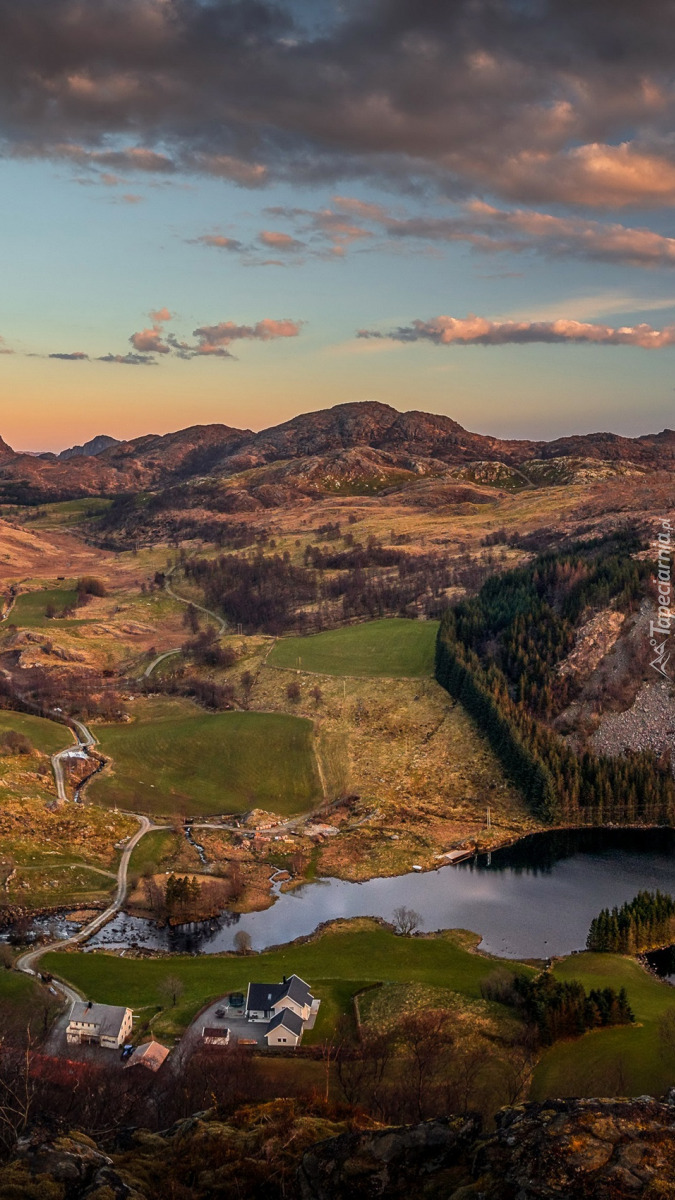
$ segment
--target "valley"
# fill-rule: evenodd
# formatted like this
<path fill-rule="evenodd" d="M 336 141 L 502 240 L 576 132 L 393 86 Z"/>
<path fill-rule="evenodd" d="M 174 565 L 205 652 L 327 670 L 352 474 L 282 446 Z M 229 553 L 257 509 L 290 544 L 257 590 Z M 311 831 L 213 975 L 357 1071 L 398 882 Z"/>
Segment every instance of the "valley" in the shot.
<path fill-rule="evenodd" d="M 309 416 L 255 437 L 207 426 L 152 441 L 152 467 L 144 445 L 110 446 L 93 456 L 25 464 L 6 454 L 0 469 L 5 498 L 0 519 L 4 604 L 0 626 L 0 875 L 8 1012 L 20 992 L 14 961 L 47 977 L 35 993 L 57 1010 L 59 983 L 101 1003 L 131 1005 L 135 1015 L 134 1041 L 149 1035 L 179 1049 L 200 1008 L 244 987 L 258 973 L 305 972 L 322 1005 L 283 1086 L 263 1054 L 256 1088 L 321 1088 L 325 1046 L 391 1031 L 392 1089 L 405 1057 L 400 1031 L 423 1019 L 462 1026 L 471 1055 L 452 1067 L 477 1106 L 579 1086 L 587 1039 L 594 1040 L 593 1077 L 612 1091 L 663 1087 L 664 1068 L 655 1052 L 669 988 L 622 955 L 581 955 L 588 921 L 602 905 L 632 898 L 633 888 L 670 886 L 670 852 L 632 855 L 606 844 L 561 858 L 524 838 L 571 826 L 664 826 L 673 817 L 672 727 L 666 718 L 653 739 L 634 731 L 672 702 L 672 685 L 651 676 L 645 624 L 654 602 L 650 549 L 660 505 L 667 512 L 670 477 L 656 460 L 669 439 L 582 440 L 584 446 L 498 445 L 418 413 L 394 420 L 385 406 L 356 405 Z M 517 1003 L 481 993 L 482 981 L 503 970 L 529 976 L 626 989 L 636 1022 L 530 1047 Z M 532 843 L 533 857 L 500 868 L 500 857 Z M 414 913 L 412 928 L 396 931 L 395 910 Z M 75 722 L 85 723 L 93 744 L 78 744 Z M 498 1067 L 487 1067 L 493 1045 L 499 1045 Z M 166 1004 L 167 978 L 179 998 Z"/>

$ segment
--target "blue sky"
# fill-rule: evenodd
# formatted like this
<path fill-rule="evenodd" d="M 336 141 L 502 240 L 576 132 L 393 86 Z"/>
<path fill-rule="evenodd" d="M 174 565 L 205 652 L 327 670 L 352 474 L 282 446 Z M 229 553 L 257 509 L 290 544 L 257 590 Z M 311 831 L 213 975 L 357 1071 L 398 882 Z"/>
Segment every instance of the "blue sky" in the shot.
<path fill-rule="evenodd" d="M 653 18 L 619 6 L 616 36 L 625 40 L 621 74 L 608 65 L 602 38 L 603 3 L 588 6 L 598 25 L 576 27 L 564 5 L 534 4 L 523 51 L 513 34 L 523 6 L 501 3 L 503 30 L 458 0 L 463 26 L 417 4 L 325 5 L 335 22 L 320 32 L 275 27 L 272 7 L 214 2 L 34 0 L 17 28 L 16 7 L 0 0 L 0 34 L 15 92 L 0 90 L 2 275 L 0 378 L 3 384 L 1 435 L 19 449 L 55 449 L 103 431 L 123 438 L 212 420 L 255 429 L 328 404 L 369 399 L 450 415 L 471 429 L 503 436 L 551 437 L 606 428 L 631 435 L 673 425 L 675 341 L 675 241 L 670 235 L 675 172 L 666 131 L 673 88 L 657 37 L 631 62 L 631 47 Z M 255 58 L 245 77 L 232 79 L 211 62 L 208 46 L 220 36 Z M 382 48 L 371 84 L 360 41 L 365 20 L 379 33 Z M 556 76 L 556 33 L 584 53 Z M 203 33 L 204 14 L 219 24 Z"/>

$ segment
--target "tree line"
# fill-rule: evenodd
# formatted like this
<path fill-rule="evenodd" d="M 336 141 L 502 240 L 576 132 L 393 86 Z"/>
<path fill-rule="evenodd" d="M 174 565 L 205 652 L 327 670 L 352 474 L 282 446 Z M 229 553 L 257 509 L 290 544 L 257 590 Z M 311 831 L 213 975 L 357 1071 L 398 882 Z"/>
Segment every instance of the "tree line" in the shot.
<path fill-rule="evenodd" d="M 633 1023 L 635 1019 L 624 987 L 617 991 L 611 987 L 592 989 L 587 993 L 582 983 L 577 980 L 559 981 L 547 970 L 534 977 L 511 973 L 501 967 L 481 982 L 481 995 L 486 999 L 513 1006 L 525 1022 L 538 1045 L 548 1046 L 561 1039 L 578 1037 L 592 1029 Z"/>
<path fill-rule="evenodd" d="M 637 543 L 632 534 L 622 534 L 561 555 L 545 554 L 528 566 L 487 580 L 476 597 L 443 613 L 436 648 L 436 680 L 468 710 L 486 734 L 505 771 L 538 816 L 550 822 L 594 824 L 616 823 L 668 824 L 675 814 L 675 786 L 670 761 L 649 752 L 629 752 L 617 758 L 573 751 L 544 721 L 569 699 L 568 685 L 560 680 L 556 667 L 573 642 L 574 631 L 592 604 L 636 605 L 650 566 L 631 557 Z"/>
<path fill-rule="evenodd" d="M 632 900 L 612 909 L 606 908 L 592 921 L 586 943 L 589 950 L 634 954 L 671 943 L 675 940 L 675 901 L 672 897 L 657 890 L 656 892 L 641 891 Z"/>

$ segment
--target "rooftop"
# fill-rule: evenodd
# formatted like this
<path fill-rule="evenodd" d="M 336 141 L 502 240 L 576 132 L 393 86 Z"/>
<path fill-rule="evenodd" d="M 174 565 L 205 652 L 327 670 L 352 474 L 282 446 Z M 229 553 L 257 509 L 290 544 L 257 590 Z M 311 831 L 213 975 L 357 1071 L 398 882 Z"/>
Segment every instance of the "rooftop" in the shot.
<path fill-rule="evenodd" d="M 278 1028 L 282 1028 L 297 1036 L 301 1035 L 304 1029 L 304 1023 L 301 1017 L 290 1009 L 283 1009 L 271 1019 L 265 1031 L 265 1037 Z"/>
<path fill-rule="evenodd" d="M 155 1071 L 157 1071 L 169 1054 L 169 1049 L 154 1040 L 153 1041 L 137 1046 L 127 1061 L 125 1067 L 137 1065 L 143 1065 Z"/>
<path fill-rule="evenodd" d="M 90 1023 L 94 1025 L 101 1036 L 118 1036 L 122 1023 L 128 1010 L 123 1006 L 114 1006 L 91 1002 L 77 1001 L 73 1005 L 69 1019 L 70 1023 Z"/>

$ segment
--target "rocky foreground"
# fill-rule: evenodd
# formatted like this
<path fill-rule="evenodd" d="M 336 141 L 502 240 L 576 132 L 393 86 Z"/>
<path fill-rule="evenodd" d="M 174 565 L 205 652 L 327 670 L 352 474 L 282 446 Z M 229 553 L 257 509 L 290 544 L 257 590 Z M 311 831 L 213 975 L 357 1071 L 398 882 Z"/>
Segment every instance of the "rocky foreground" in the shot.
<path fill-rule="evenodd" d="M 631 1100 L 558 1100 L 506 1109 L 498 1115 L 496 1132 L 482 1132 L 478 1117 L 438 1119 L 412 1126 L 357 1129 L 304 1112 L 290 1100 L 243 1109 L 224 1122 L 211 1112 L 193 1116 L 159 1135 L 140 1130 L 120 1131 L 109 1153 L 78 1132 L 52 1138 L 36 1131 L 19 1142 L 13 1160 L 0 1169 L 0 1200 L 21 1197 L 49 1200 L 151 1200 L 175 1197 L 181 1200 L 268 1200 L 296 1195 L 305 1200 L 372 1200 L 378 1197 L 427 1197 L 431 1200 L 562 1200 L 578 1198 L 666 1200 L 675 1196 L 675 1090 L 661 1102 L 648 1097 Z"/>

